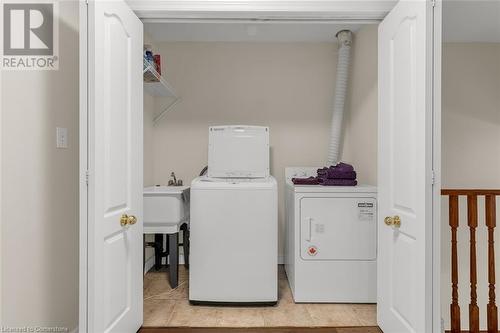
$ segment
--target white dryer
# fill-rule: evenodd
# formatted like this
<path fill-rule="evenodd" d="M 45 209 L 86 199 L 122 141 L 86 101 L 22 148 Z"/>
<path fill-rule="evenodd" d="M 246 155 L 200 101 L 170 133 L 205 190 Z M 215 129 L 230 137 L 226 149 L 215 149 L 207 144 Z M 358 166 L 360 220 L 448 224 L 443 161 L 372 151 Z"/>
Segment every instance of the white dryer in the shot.
<path fill-rule="evenodd" d="M 190 258 L 189 299 L 191 303 L 262 303 L 273 304 L 277 302 L 278 292 L 277 264 L 278 251 L 277 246 L 278 234 L 277 184 L 275 178 L 269 175 L 269 131 L 267 127 L 244 126 L 223 126 L 209 128 L 209 157 L 208 176 L 196 178 L 191 184 L 190 205 Z"/>
<path fill-rule="evenodd" d="M 286 168 L 286 197 L 285 201 L 286 223 L 285 268 L 295 302 L 354 303 L 376 303 L 377 217 L 376 210 L 377 198 L 376 187 L 364 185 L 349 187 L 313 185 L 294 185 L 291 180 L 294 177 L 308 177 L 316 174 L 317 168 Z"/>

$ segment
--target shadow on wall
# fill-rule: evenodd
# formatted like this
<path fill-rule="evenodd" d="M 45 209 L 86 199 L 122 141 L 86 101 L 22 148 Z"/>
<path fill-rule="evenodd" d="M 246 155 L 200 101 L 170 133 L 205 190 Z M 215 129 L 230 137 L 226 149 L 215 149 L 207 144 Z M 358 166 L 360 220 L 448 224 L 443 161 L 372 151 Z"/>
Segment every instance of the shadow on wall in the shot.
<path fill-rule="evenodd" d="M 59 1 L 59 71 L 18 71 L 4 72 L 2 88 L 3 118 L 2 130 L 4 137 L 2 150 L 3 156 L 3 229 L 2 240 L 3 278 L 2 293 L 4 326 L 49 326 L 66 327 L 71 331 L 78 326 L 78 271 L 79 247 L 78 243 L 79 189 L 79 130 L 79 54 L 78 1 Z M 56 127 L 68 127 L 69 139 L 69 149 L 56 149 Z"/>

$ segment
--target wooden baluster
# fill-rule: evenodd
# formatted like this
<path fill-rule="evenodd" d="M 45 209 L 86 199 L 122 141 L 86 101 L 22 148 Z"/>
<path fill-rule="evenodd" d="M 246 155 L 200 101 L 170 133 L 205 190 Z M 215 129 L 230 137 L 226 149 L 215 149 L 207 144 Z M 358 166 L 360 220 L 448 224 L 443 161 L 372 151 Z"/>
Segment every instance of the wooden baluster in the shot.
<path fill-rule="evenodd" d="M 468 219 L 468 224 L 470 231 L 470 294 L 471 300 L 469 306 L 469 331 L 472 333 L 479 333 L 479 308 L 477 302 L 477 280 L 476 247 L 476 229 L 478 225 L 477 196 L 475 195 L 467 195 Z"/>
<path fill-rule="evenodd" d="M 486 225 L 488 229 L 488 272 L 489 294 L 489 301 L 487 307 L 487 325 L 489 333 L 493 332 L 498 333 L 498 320 L 497 307 L 495 303 L 495 270 L 494 247 L 494 229 L 496 225 L 496 199 L 495 195 L 486 195 L 485 207 L 486 209 Z"/>
<path fill-rule="evenodd" d="M 451 275 L 452 289 L 452 302 L 450 306 L 451 328 L 451 333 L 461 333 L 460 324 L 460 309 L 458 301 L 458 264 L 457 241 L 457 229 L 459 225 L 459 216 L 458 195 L 449 195 L 449 224 L 451 228 L 451 269 L 452 277 Z"/>

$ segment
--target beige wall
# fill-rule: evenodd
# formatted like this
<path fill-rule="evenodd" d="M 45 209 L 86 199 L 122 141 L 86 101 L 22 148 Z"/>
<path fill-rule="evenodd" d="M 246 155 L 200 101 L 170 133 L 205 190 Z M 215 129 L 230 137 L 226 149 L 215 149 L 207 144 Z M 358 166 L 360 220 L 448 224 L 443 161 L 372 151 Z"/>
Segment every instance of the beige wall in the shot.
<path fill-rule="evenodd" d="M 143 115 L 144 126 L 143 149 L 143 182 L 144 186 L 150 186 L 155 185 L 154 180 L 154 175 L 153 171 L 154 165 L 154 132 L 153 119 L 156 112 L 156 98 L 144 92 Z M 154 251 L 152 247 L 147 247 L 145 250 L 145 256 L 146 262 L 154 257 Z M 144 44 L 148 44 L 152 46 L 155 53 L 155 43 L 146 32 L 144 35 Z M 145 241 L 150 242 L 154 241 L 154 235 L 148 235 Z"/>
<path fill-rule="evenodd" d="M 444 188 L 500 188 L 500 44 L 472 43 L 450 43 L 443 46 L 442 105 L 442 183 Z M 460 245 L 459 250 L 460 304 L 462 312 L 462 329 L 468 329 L 469 277 L 469 235 L 466 218 L 466 203 L 464 197 L 460 204 L 461 218 L 458 239 Z M 479 199 L 480 225 L 478 229 L 478 299 L 482 329 L 486 329 L 487 277 L 487 231 L 484 225 L 484 199 Z M 449 304 L 451 300 L 450 261 L 450 231 L 448 225 L 448 200 L 444 199 L 442 207 L 442 310 L 447 329 L 449 327 Z M 497 256 L 496 271 L 500 271 L 499 256 Z M 496 241 L 496 252 L 500 253 L 500 243 Z M 500 221 L 500 208 L 496 218 Z M 496 205 L 500 207 L 500 197 Z"/>
<path fill-rule="evenodd" d="M 157 45 L 163 61 L 163 72 L 182 98 L 182 102 L 177 106 L 153 128 L 154 144 L 154 156 L 153 179 L 156 184 L 166 184 L 172 171 L 188 184 L 207 163 L 208 129 L 209 125 L 238 124 L 264 125 L 270 127 L 271 153 L 271 172 L 279 181 L 280 256 L 282 253 L 284 220 L 283 205 L 283 188 L 284 168 L 288 166 L 311 166 L 324 165 L 326 160 L 337 60 L 337 45 L 333 43 L 163 43 Z M 377 28 L 370 25 L 355 35 L 352 71 L 353 75 L 348 101 L 349 113 L 346 118 L 346 143 L 344 153 L 346 160 L 354 162 L 361 181 L 375 184 L 376 176 L 377 62 Z M 155 112 L 159 112 L 164 101 L 157 99 Z"/>
<path fill-rule="evenodd" d="M 73 330 L 78 324 L 78 164 L 79 65 L 78 3 L 73 1 L 60 1 L 60 69 L 56 71 L 11 71 L 2 73 L 2 122 L 1 126 L 2 144 L 2 237 L 0 250 L 2 258 L 2 317 L 4 326 L 60 326 Z M 56 149 L 56 126 L 69 128 L 69 149 Z"/>
<path fill-rule="evenodd" d="M 377 145 L 378 139 L 377 135 L 378 123 L 378 59 L 377 55 L 378 39 L 378 31 L 377 26 L 371 26 L 355 34 L 355 39 L 352 58 L 351 77 L 349 85 L 347 104 L 347 110 L 344 127 L 345 131 L 343 159 L 352 163 L 358 171 L 358 182 L 366 184 L 377 185 Z"/>
<path fill-rule="evenodd" d="M 156 98 L 144 92 L 144 99 L 143 108 L 144 116 L 143 120 L 144 122 L 143 157 L 144 161 L 143 166 L 143 180 L 144 186 L 149 186 L 154 185 L 154 176 L 153 172 L 154 162 L 154 153 L 153 149 L 154 143 L 153 128 L 153 118 L 156 110 L 155 107 L 156 107 L 155 102 Z M 155 45 L 150 36 L 146 32 L 144 35 L 144 44 L 148 44 L 154 47 Z"/>

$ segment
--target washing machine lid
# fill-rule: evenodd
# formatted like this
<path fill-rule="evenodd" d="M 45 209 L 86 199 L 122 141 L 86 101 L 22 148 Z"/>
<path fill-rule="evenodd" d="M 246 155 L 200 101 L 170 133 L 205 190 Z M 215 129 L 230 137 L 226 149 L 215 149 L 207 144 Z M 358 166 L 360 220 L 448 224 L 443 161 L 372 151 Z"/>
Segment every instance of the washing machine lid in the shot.
<path fill-rule="evenodd" d="M 269 128 L 260 126 L 214 126 L 209 128 L 208 170 L 208 177 L 235 178 L 263 178 L 269 176 Z"/>
<path fill-rule="evenodd" d="M 277 188 L 277 183 L 275 178 L 271 176 L 264 178 L 238 178 L 234 179 L 226 178 L 214 178 L 206 176 L 202 176 L 194 179 L 191 185 L 191 190 L 214 189 L 246 189 L 251 190 L 253 189 L 258 190 L 267 189 L 271 190 Z"/>

